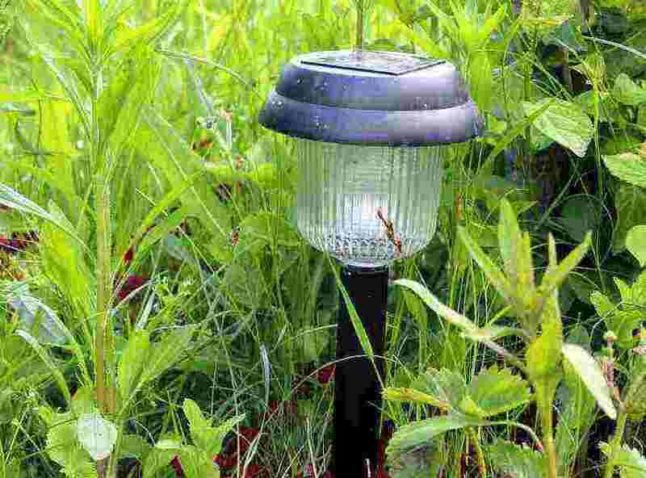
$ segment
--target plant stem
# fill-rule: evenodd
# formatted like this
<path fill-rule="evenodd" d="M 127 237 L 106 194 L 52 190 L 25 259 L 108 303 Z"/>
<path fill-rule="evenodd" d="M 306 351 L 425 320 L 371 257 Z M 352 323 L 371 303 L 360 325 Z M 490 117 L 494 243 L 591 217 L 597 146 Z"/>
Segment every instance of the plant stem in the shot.
<path fill-rule="evenodd" d="M 541 397 L 537 397 L 537 405 L 540 417 L 544 450 L 546 461 L 547 474 L 548 478 L 557 478 L 558 463 L 553 434 L 552 413 L 552 403 L 549 398 Z"/>
<path fill-rule="evenodd" d="M 611 442 L 606 465 L 604 472 L 604 478 L 612 478 L 615 466 L 616 458 L 617 453 L 621 447 L 622 442 L 627 419 L 627 415 L 623 407 L 621 407 L 618 414 L 616 428 Z"/>
<path fill-rule="evenodd" d="M 367 8 L 366 7 L 367 0 L 357 0 L 356 4 L 357 6 L 357 19 L 356 30 L 355 49 L 360 50 L 364 49 L 365 37 L 365 17 Z"/>
<path fill-rule="evenodd" d="M 482 478 L 487 478 L 487 471 L 486 464 L 483 451 L 476 432 L 475 428 L 468 428 L 467 432 L 470 442 L 472 443 L 475 450 L 478 470 L 479 476 Z"/>

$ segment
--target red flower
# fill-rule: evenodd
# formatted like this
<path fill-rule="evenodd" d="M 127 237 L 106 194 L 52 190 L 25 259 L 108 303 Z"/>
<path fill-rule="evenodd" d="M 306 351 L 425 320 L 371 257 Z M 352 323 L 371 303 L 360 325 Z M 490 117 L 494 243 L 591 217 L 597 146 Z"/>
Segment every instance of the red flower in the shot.
<path fill-rule="evenodd" d="M 148 282 L 148 278 L 144 276 L 138 275 L 129 275 L 126 279 L 122 284 L 118 291 L 118 298 L 122 301 L 131 294 L 139 289 L 143 286 Z"/>
<path fill-rule="evenodd" d="M 4 236 L 0 236 L 0 250 L 13 254 L 21 251 L 25 249 L 30 245 L 38 241 L 38 234 L 34 231 L 30 231 L 25 233 L 12 233 L 11 238 Z"/>
<path fill-rule="evenodd" d="M 236 453 L 219 453 L 214 459 L 214 463 L 218 466 L 220 470 L 226 470 L 231 469 L 237 466 L 238 462 L 238 457 Z"/>
<path fill-rule="evenodd" d="M 125 265 L 129 265 L 132 261 L 134 256 L 134 251 L 132 247 L 131 247 L 124 253 L 123 257 L 123 261 Z"/>
<path fill-rule="evenodd" d="M 260 433 L 259 429 L 250 427 L 240 427 L 239 432 L 240 439 L 239 452 L 244 453 L 248 450 L 253 442 Z"/>
<path fill-rule="evenodd" d="M 244 478 L 256 478 L 267 477 L 268 475 L 266 471 L 263 467 L 257 464 L 253 463 L 246 468 L 244 475 Z"/>
<path fill-rule="evenodd" d="M 176 454 L 171 461 L 170 464 L 174 471 L 177 478 L 183 478 L 185 475 L 179 458 Z"/>
<path fill-rule="evenodd" d="M 335 364 L 331 364 L 322 368 L 317 371 L 317 378 L 318 382 L 322 385 L 326 385 L 333 379 L 335 371 Z"/>

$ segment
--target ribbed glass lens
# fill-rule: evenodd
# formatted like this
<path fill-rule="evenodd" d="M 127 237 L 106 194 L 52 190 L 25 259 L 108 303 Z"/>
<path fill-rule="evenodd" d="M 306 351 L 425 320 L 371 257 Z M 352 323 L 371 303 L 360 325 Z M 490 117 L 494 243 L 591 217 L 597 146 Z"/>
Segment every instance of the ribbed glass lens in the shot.
<path fill-rule="evenodd" d="M 346 145 L 305 140 L 297 140 L 299 171 L 297 202 L 297 225 L 301 233 L 315 248 L 329 253 L 344 263 L 362 267 L 376 267 L 415 253 L 427 244 L 435 232 L 442 175 L 441 147 L 394 147 Z"/>

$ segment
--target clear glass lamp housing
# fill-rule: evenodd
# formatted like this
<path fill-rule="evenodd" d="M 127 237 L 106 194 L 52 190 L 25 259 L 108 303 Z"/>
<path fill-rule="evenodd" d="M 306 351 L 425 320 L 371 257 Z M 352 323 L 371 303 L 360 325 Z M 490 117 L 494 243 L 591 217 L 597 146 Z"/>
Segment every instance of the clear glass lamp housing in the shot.
<path fill-rule="evenodd" d="M 431 240 L 436 228 L 438 206 L 442 179 L 442 146 L 415 147 L 360 146 L 299 139 L 297 145 L 299 174 L 296 205 L 297 227 L 308 242 L 316 248 L 332 255 L 347 265 L 369 268 L 379 267 L 419 251 Z"/>

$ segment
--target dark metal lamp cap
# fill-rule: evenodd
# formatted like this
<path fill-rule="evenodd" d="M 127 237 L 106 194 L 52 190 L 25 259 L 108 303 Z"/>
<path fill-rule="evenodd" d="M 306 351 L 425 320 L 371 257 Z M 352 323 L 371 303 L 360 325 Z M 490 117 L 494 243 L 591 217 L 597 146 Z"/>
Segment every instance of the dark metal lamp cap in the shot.
<path fill-rule="evenodd" d="M 455 66 L 445 60 L 435 60 L 409 54 L 389 52 L 348 51 L 313 52 L 297 57 L 284 67 L 275 90 L 271 93 L 260 114 L 260 123 L 267 128 L 290 136 L 325 142 L 370 145 L 417 146 L 463 142 L 479 134 L 481 123 L 475 104 L 471 99 Z"/>

